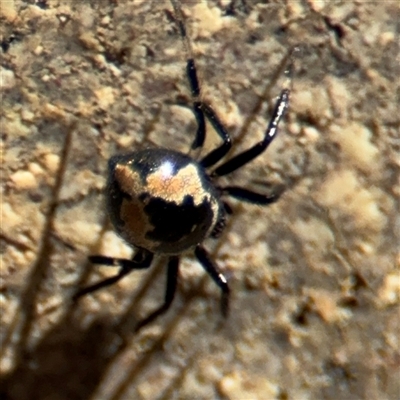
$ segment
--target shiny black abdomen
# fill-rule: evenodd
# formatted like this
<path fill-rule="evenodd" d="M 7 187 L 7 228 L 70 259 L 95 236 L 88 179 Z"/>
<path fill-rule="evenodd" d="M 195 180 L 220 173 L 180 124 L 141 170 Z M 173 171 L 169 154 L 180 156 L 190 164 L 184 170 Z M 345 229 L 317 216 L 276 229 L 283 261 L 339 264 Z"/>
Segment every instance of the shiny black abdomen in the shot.
<path fill-rule="evenodd" d="M 179 254 L 197 245 L 210 235 L 217 224 L 223 217 L 223 207 L 220 202 L 219 195 L 200 164 L 183 154 L 165 149 L 149 149 L 111 158 L 109 163 L 108 206 L 110 217 L 118 233 L 131 244 L 156 253 Z"/>

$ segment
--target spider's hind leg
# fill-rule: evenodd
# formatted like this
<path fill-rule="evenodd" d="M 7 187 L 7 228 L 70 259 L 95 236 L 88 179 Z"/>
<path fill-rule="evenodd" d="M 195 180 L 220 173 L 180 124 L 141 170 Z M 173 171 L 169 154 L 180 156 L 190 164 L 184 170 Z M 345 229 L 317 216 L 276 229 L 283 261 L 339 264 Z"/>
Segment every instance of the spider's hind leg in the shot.
<path fill-rule="evenodd" d="M 73 300 L 75 301 L 87 294 L 92 293 L 100 289 L 113 285 L 134 270 L 149 268 L 153 259 L 153 253 L 143 250 L 139 250 L 131 260 L 115 258 L 103 256 L 90 256 L 89 259 L 92 263 L 107 266 L 120 268 L 119 272 L 115 275 L 87 287 L 81 289 L 73 295 Z"/>
<path fill-rule="evenodd" d="M 163 304 L 149 315 L 138 323 L 134 331 L 137 332 L 146 325 L 153 321 L 158 317 L 166 312 L 169 308 L 174 298 L 176 290 L 178 278 L 179 262 L 179 257 L 175 256 L 171 256 L 168 261 L 167 274 L 167 282 L 165 295 Z"/>
<path fill-rule="evenodd" d="M 216 265 L 212 261 L 208 253 L 202 246 L 198 245 L 195 249 L 195 255 L 200 263 L 213 280 L 219 287 L 222 293 L 221 298 L 221 312 L 224 317 L 228 317 L 229 307 L 229 301 L 230 289 L 227 280 L 223 274 L 219 270 Z"/>

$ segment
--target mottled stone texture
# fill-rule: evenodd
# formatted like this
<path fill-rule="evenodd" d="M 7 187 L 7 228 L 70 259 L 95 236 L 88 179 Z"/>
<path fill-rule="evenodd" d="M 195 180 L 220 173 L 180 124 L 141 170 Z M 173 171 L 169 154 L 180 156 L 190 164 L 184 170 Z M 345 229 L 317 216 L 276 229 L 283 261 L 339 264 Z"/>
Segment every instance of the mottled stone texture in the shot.
<path fill-rule="evenodd" d="M 226 178 L 225 182 L 267 192 L 286 187 L 280 202 L 265 208 L 231 201 L 234 214 L 220 239 L 205 244 L 228 278 L 233 291 L 231 316 L 224 324 L 219 314 L 219 290 L 190 255 L 184 258 L 176 299 L 169 313 L 136 335 L 131 334 L 136 321 L 162 302 L 165 264 L 161 258 L 150 270 L 135 272 L 110 289 L 98 292 L 73 306 L 69 300 L 76 289 L 116 272 L 110 267 L 92 266 L 86 261 L 89 254 L 129 257 L 132 251 L 114 233 L 106 217 L 103 196 L 108 158 L 112 155 L 158 145 L 186 152 L 193 139 L 196 121 L 188 108 L 190 96 L 184 72 L 184 53 L 168 1 L 88 1 L 0 1 L 1 157 L 1 266 L 0 279 L 1 398 L 13 400 L 130 399 L 393 399 L 400 398 L 399 301 L 399 184 L 398 35 L 399 10 L 397 1 L 357 2 L 266 2 L 247 0 L 183 1 L 205 99 L 211 104 L 234 137 L 236 152 L 259 141 L 282 82 L 279 65 L 291 47 L 299 44 L 290 107 L 278 137 L 263 156 Z M 208 148 L 219 142 L 209 127 Z"/>

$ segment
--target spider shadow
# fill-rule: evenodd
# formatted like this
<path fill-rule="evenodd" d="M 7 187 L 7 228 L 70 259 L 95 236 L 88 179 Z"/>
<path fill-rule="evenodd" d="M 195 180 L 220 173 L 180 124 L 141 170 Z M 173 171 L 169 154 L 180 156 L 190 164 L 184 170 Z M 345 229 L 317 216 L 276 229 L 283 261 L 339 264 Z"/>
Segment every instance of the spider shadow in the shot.
<path fill-rule="evenodd" d="M 95 320 L 87 327 L 83 327 L 76 318 L 65 318 L 44 336 L 32 350 L 24 352 L 15 369 L 9 374 L 0 377 L 0 398 L 7 400 L 50 399 L 54 400 L 81 399 L 90 398 L 96 390 L 107 368 L 119 351 L 110 352 L 110 348 L 116 348 L 115 343 L 116 333 L 109 318 L 103 316 L 103 318 Z"/>

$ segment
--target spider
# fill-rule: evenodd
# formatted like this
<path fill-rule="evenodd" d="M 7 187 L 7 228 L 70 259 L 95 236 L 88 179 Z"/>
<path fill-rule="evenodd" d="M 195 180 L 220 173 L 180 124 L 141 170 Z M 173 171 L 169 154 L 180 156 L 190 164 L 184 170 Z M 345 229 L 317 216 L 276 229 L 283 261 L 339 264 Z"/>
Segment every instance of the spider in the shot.
<path fill-rule="evenodd" d="M 199 160 L 194 159 L 188 155 L 173 150 L 162 148 L 147 149 L 111 157 L 108 164 L 108 180 L 106 192 L 108 214 L 117 233 L 137 250 L 132 259 L 123 259 L 97 255 L 90 256 L 89 260 L 95 264 L 119 267 L 119 271 L 116 275 L 80 290 L 75 294 L 74 300 L 115 283 L 134 270 L 150 268 L 155 254 L 168 256 L 166 290 L 163 304 L 138 323 L 136 331 L 154 320 L 168 310 L 173 301 L 177 285 L 180 255 L 192 249 L 197 259 L 222 292 L 221 301 L 221 312 L 225 318 L 228 314 L 230 289 L 226 278 L 214 263 L 201 243 L 208 237 L 218 237 L 225 226 L 225 217 L 233 211 L 223 199 L 226 195 L 239 200 L 260 205 L 268 205 L 278 200 L 280 194 L 264 195 L 238 186 L 219 186 L 215 183 L 216 179 L 240 168 L 264 152 L 268 146 L 277 135 L 279 123 L 288 107 L 290 90 L 286 88 L 282 90 L 276 102 L 271 119 L 265 131 L 263 139 L 252 147 L 215 167 L 228 153 L 232 145 L 230 136 L 213 109 L 201 100 L 201 91 L 191 46 L 186 30 L 182 11 L 178 0 L 171 0 L 177 25 L 186 53 L 186 73 L 190 88 L 197 129 L 191 150 L 200 150 L 204 143 L 206 134 L 206 118 L 216 131 L 223 143 Z"/>

